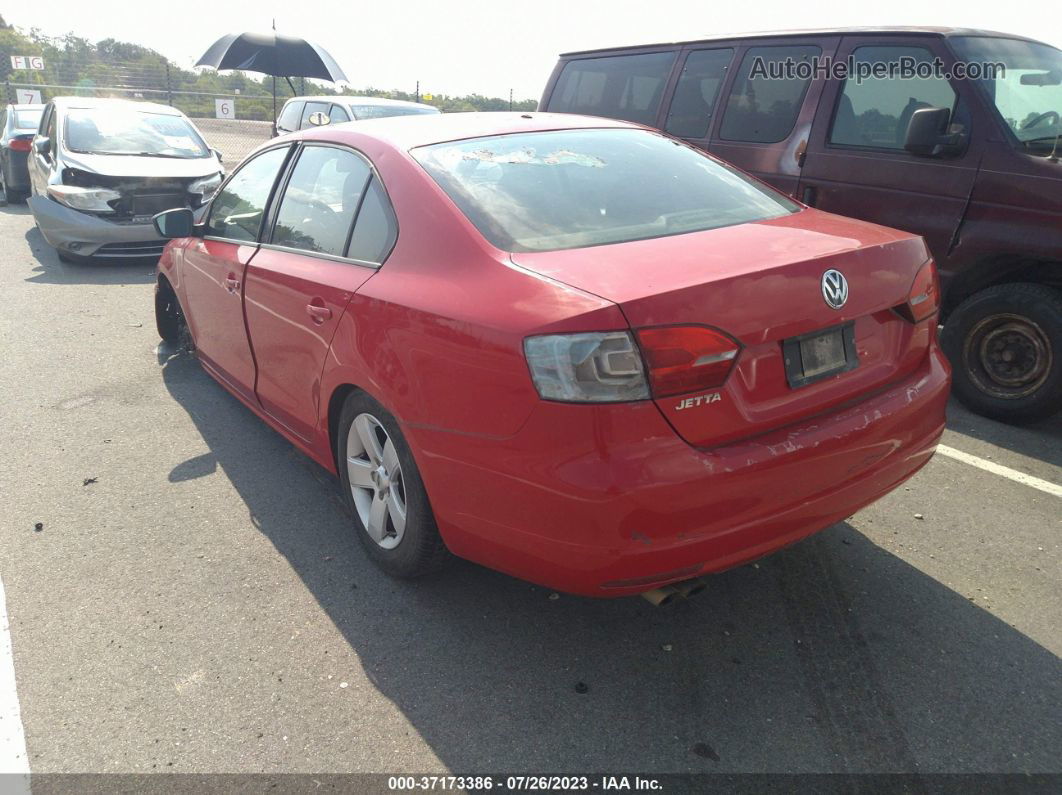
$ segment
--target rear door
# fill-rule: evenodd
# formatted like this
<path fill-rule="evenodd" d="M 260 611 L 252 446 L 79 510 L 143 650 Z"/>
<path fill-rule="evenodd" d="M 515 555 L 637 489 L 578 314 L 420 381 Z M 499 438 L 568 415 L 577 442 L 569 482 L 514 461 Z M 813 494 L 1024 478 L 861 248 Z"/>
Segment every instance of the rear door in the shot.
<path fill-rule="evenodd" d="M 247 337 L 241 301 L 246 267 L 258 250 L 258 240 L 276 183 L 292 148 L 290 144 L 270 149 L 245 162 L 212 200 L 204 237 L 192 241 L 184 250 L 180 277 L 185 312 L 200 359 L 235 391 L 247 399 L 253 400 L 255 367 Z"/>
<path fill-rule="evenodd" d="M 960 225 L 976 177 L 981 145 L 970 136 L 969 83 L 951 82 L 941 76 L 913 77 L 899 75 L 832 81 L 823 97 L 807 151 L 800 186 L 800 199 L 816 207 L 924 235 L 936 258 L 943 260 Z M 838 55 L 840 59 L 851 57 L 856 67 L 868 69 L 874 64 L 900 64 L 904 58 L 928 67 L 938 56 L 947 67 L 950 56 L 941 40 L 925 37 L 850 37 L 845 39 Z M 907 125 L 914 109 L 942 106 L 952 110 L 952 131 L 964 131 L 972 142 L 959 157 L 935 158 L 912 155 L 903 148 Z"/>
<path fill-rule="evenodd" d="M 714 123 L 708 150 L 792 196 L 797 193 L 802 153 L 807 143 L 823 84 L 822 79 L 814 79 L 812 68 L 816 60 L 832 56 L 839 42 L 838 37 L 817 37 L 806 39 L 788 37 L 781 39 L 759 41 L 739 47 L 734 68 L 724 89 L 725 101 Z"/>
<path fill-rule="evenodd" d="M 390 204 L 368 161 L 356 151 L 337 146 L 310 143 L 301 149 L 277 206 L 270 238 L 248 267 L 245 304 L 248 331 L 258 365 L 256 393 L 263 410 L 298 436 L 309 440 L 316 425 L 320 407 L 320 380 L 326 355 L 339 321 L 354 292 L 368 279 L 392 247 L 398 230 Z"/>

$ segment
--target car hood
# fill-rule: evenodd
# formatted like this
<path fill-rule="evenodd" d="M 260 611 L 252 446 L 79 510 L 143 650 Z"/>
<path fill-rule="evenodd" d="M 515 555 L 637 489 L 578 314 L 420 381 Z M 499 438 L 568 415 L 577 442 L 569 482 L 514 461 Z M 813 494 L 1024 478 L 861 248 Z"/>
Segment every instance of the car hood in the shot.
<path fill-rule="evenodd" d="M 180 159 L 144 156 L 103 155 L 69 152 L 63 152 L 62 161 L 64 166 L 108 176 L 127 177 L 195 178 L 209 176 L 222 171 L 222 166 L 216 157 Z"/>

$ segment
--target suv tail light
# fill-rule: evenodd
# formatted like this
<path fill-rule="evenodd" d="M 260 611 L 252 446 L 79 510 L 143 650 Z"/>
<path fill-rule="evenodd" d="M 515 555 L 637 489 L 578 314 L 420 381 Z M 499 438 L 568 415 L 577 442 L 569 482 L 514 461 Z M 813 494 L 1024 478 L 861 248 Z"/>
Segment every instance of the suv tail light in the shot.
<path fill-rule="evenodd" d="M 653 396 L 657 398 L 688 393 L 722 386 L 731 372 L 741 348 L 739 343 L 722 332 L 699 326 L 673 326 L 641 329 L 637 331 L 637 338 L 647 365 Z"/>
<path fill-rule="evenodd" d="M 940 307 L 941 297 L 940 285 L 935 262 L 931 259 L 922 266 L 917 274 L 912 285 L 906 302 L 896 307 L 896 311 L 913 324 L 927 319 L 937 313 Z"/>
<path fill-rule="evenodd" d="M 31 139 L 27 138 L 14 138 L 9 141 L 8 148 L 13 151 L 26 152 L 31 151 Z"/>

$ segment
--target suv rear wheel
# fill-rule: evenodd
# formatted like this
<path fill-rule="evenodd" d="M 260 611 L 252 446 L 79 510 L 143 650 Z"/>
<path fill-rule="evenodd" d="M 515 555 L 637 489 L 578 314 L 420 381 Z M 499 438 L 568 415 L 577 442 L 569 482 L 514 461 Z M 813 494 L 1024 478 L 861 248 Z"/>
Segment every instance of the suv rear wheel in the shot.
<path fill-rule="evenodd" d="M 1001 421 L 1020 424 L 1045 419 L 1062 408 L 1062 291 L 1038 284 L 1016 283 L 993 286 L 968 298 L 950 315 L 941 337 L 941 343 L 953 366 L 953 390 L 956 397 L 973 411 Z"/>

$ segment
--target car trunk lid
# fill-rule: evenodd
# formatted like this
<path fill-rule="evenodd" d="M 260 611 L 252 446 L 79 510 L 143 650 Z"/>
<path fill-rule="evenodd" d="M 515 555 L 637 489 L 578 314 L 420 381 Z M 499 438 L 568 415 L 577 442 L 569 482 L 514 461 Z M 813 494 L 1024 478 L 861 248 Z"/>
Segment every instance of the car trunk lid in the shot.
<path fill-rule="evenodd" d="M 618 303 L 633 329 L 680 324 L 710 326 L 736 339 L 742 348 L 724 386 L 699 393 L 656 398 L 657 405 L 680 435 L 693 445 L 713 446 L 779 428 L 865 396 L 913 370 L 926 354 L 933 323 L 910 324 L 893 310 L 905 302 L 916 274 L 929 257 L 919 237 L 813 210 L 805 210 L 787 217 L 696 233 L 590 248 L 512 255 L 517 265 Z M 847 370 L 801 382 L 785 364 L 800 339 L 831 329 L 849 337 L 852 347 Z M 822 276 L 830 268 L 842 272 L 848 283 L 847 300 L 840 309 L 831 308 L 823 297 Z"/>

